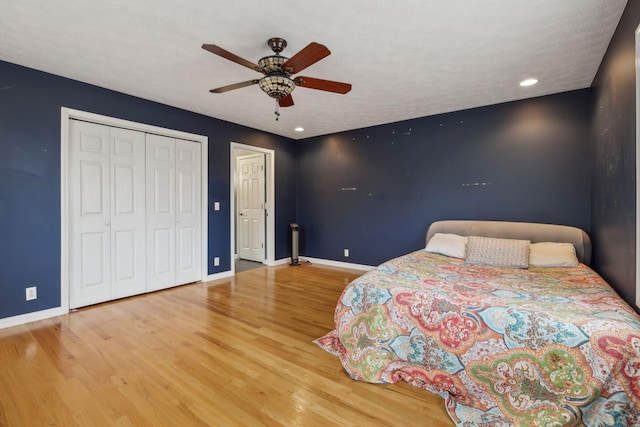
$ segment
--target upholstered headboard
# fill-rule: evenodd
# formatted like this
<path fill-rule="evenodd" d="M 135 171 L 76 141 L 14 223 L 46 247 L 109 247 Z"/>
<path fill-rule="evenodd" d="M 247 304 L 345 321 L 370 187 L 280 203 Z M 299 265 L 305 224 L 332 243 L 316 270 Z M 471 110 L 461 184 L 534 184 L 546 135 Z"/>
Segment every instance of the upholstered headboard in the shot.
<path fill-rule="evenodd" d="M 427 243 L 435 233 L 448 233 L 466 236 L 476 236 L 519 239 L 529 240 L 533 243 L 542 242 L 553 242 L 572 243 L 576 249 L 576 254 L 579 261 L 589 266 L 591 258 L 591 242 L 589 236 L 582 230 L 575 227 L 551 224 L 516 222 L 490 221 L 451 220 L 433 222 L 427 231 L 426 239 Z"/>

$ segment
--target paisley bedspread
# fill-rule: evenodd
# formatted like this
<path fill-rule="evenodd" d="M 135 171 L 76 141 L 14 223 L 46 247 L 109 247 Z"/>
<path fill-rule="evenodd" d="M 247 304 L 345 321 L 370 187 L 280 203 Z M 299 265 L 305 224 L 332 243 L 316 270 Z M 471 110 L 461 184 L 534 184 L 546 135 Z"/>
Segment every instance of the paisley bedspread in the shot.
<path fill-rule="evenodd" d="M 417 251 L 385 263 L 352 282 L 343 292 L 335 312 L 335 330 L 316 341 L 320 346 L 339 356 L 346 371 L 356 380 L 375 383 L 393 383 L 401 380 L 443 396 L 450 416 L 457 426 L 640 426 L 640 317 L 594 272 L 583 264 L 573 268 L 532 268 L 524 270 L 466 265 L 463 260 L 421 251 Z"/>

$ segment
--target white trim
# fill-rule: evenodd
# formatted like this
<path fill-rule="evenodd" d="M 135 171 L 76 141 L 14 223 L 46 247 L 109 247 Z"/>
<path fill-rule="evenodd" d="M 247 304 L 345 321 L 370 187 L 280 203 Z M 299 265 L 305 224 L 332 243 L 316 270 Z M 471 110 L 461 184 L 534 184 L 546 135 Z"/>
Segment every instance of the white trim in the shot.
<path fill-rule="evenodd" d="M 266 208 L 267 212 L 266 227 L 266 259 L 264 263 L 268 266 L 275 266 L 275 217 L 276 213 L 275 208 L 275 151 L 273 150 L 253 146 L 234 142 L 230 142 L 230 222 L 230 250 L 231 272 L 235 273 L 234 257 L 236 253 L 235 248 L 235 199 L 234 195 L 235 189 L 235 180 L 236 168 L 235 155 L 234 151 L 237 149 L 246 150 L 263 153 L 265 154 L 266 182 Z"/>
<path fill-rule="evenodd" d="M 207 276 L 205 280 L 207 282 L 226 278 L 234 276 L 234 272 L 230 270 L 222 272 L 213 274 Z"/>
<path fill-rule="evenodd" d="M 202 240 L 201 249 L 202 259 L 201 280 L 207 280 L 208 274 L 208 151 L 208 137 L 204 136 L 130 121 L 110 117 L 83 111 L 62 107 L 61 112 L 61 235 L 61 293 L 60 314 L 69 313 L 69 242 L 68 235 L 69 231 L 68 192 L 68 163 L 69 125 L 70 119 L 75 119 L 109 126 L 122 128 L 196 142 L 201 144 L 201 198 L 201 222 Z"/>
<path fill-rule="evenodd" d="M 373 270 L 377 267 L 375 266 L 342 262 L 333 260 L 313 258 L 311 257 L 304 257 L 299 257 L 299 262 L 302 266 L 307 261 L 313 264 L 323 265 L 327 266 L 367 271 Z M 274 261 L 270 266 L 277 266 L 290 264 L 291 260 L 290 258 L 283 258 Z"/>
<path fill-rule="evenodd" d="M 635 264 L 636 278 L 636 294 L 635 298 L 636 306 L 640 309 L 640 63 L 640 26 L 638 26 L 635 32 L 635 67 L 636 77 L 635 81 L 636 89 L 636 172 L 636 260 Z"/>
<path fill-rule="evenodd" d="M 60 265 L 61 263 L 60 280 L 61 287 L 60 294 L 60 307 L 64 313 L 69 313 L 69 307 L 69 228 L 68 229 L 69 216 L 68 206 L 69 200 L 69 196 L 68 192 L 69 184 L 68 176 L 69 172 L 69 143 L 69 125 L 70 111 L 62 106 L 61 117 L 60 171 L 61 181 L 60 186 L 61 200 L 60 211 L 61 217 L 61 223 L 60 230 L 61 244 Z"/>
<path fill-rule="evenodd" d="M 376 266 L 364 265 L 331 260 L 314 258 L 308 257 L 300 257 L 299 261 L 303 264 L 306 259 L 310 262 L 315 264 L 342 268 L 353 269 L 357 270 L 368 271 L 372 270 L 376 268 Z"/>
<path fill-rule="evenodd" d="M 208 245 L 209 241 L 208 232 L 208 208 L 209 204 L 208 191 L 208 137 L 202 136 L 205 142 L 201 142 L 201 243 L 201 278 L 206 278 L 208 275 Z"/>
<path fill-rule="evenodd" d="M 0 319 L 0 329 L 16 326 L 32 322 L 34 322 L 54 317 L 64 315 L 68 313 L 68 311 L 60 307 L 55 308 L 37 311 L 5 318 Z"/>
<path fill-rule="evenodd" d="M 241 182 L 243 174 L 238 166 L 240 162 L 246 160 L 253 164 L 256 162 L 262 162 L 262 169 L 260 173 L 262 181 L 262 186 L 259 190 L 261 194 L 259 196 L 264 202 L 261 214 L 262 238 L 262 246 L 258 252 L 254 247 L 248 248 L 244 248 L 243 254 L 246 260 L 258 262 L 265 264 L 266 258 L 266 227 L 267 215 L 265 215 L 265 207 L 268 199 L 266 195 L 266 157 L 265 153 L 253 151 L 248 154 L 239 155 L 237 150 L 233 160 L 236 167 L 234 181 L 234 191 L 231 195 L 236 206 L 237 206 L 239 197 L 238 196 L 239 192 L 243 194 L 242 185 L 237 184 Z M 243 235 L 247 230 L 240 226 L 235 229 L 234 240 L 236 244 L 235 251 L 235 260 L 241 258 L 239 252 L 241 248 L 237 248 L 237 242 L 245 240 L 247 236 Z M 235 210 L 240 209 L 236 207 L 233 211 L 234 219 L 240 213 Z M 254 237 L 250 230 L 251 237 Z"/>
<path fill-rule="evenodd" d="M 62 112 L 63 118 L 81 120 L 103 125 L 123 128 L 131 130 L 154 134 L 206 144 L 208 144 L 208 137 L 201 135 L 150 125 L 111 117 L 83 111 L 62 107 Z"/>

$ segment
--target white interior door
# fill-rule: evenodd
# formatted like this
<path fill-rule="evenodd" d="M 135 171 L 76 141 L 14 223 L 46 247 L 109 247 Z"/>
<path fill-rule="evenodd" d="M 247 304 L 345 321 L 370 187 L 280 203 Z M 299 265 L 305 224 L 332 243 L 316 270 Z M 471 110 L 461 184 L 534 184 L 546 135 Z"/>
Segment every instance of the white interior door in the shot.
<path fill-rule="evenodd" d="M 242 259 L 263 262 L 265 258 L 265 250 L 264 246 L 265 238 L 265 187 L 264 154 L 259 154 L 238 157 L 237 164 L 237 214 L 238 256 Z"/>
<path fill-rule="evenodd" d="M 175 140 L 176 158 L 176 197 L 177 201 L 176 212 L 176 284 L 190 283 L 200 279 L 201 267 L 201 225 L 200 215 L 201 209 L 201 157 L 200 144 L 192 141 Z"/>
<path fill-rule="evenodd" d="M 175 190 L 175 139 L 148 133 L 146 141 L 146 170 L 147 214 L 147 291 L 162 289 L 175 285 L 176 269 L 175 237 L 176 233 Z"/>

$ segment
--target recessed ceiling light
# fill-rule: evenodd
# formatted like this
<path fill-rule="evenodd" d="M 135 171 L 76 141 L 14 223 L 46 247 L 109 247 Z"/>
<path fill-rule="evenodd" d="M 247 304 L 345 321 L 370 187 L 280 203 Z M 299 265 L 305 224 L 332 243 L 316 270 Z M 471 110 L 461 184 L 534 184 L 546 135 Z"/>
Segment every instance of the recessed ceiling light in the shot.
<path fill-rule="evenodd" d="M 294 130 L 297 132 L 303 132 L 304 130 L 304 128 L 299 126 L 298 128 L 297 126 Z"/>
<path fill-rule="evenodd" d="M 539 81 L 536 79 L 531 78 L 525 80 L 520 83 L 520 86 L 526 87 L 527 86 L 531 86 L 537 83 Z"/>

